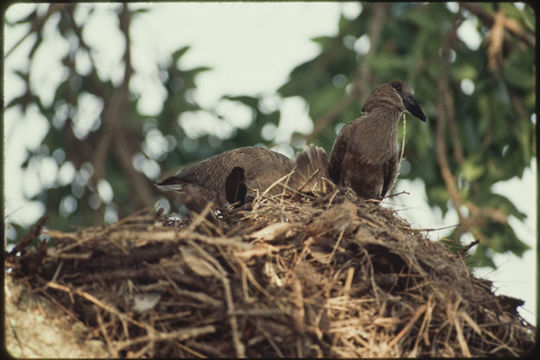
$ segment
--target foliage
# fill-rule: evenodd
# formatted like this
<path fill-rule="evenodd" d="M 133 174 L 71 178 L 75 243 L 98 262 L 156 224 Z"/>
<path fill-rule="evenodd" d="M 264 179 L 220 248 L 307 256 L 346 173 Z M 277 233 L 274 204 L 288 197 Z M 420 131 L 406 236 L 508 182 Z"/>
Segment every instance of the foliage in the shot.
<path fill-rule="evenodd" d="M 297 147 L 307 141 L 322 145 L 329 153 L 338 128 L 360 115 L 362 101 L 375 86 L 388 80 L 401 79 L 411 84 L 428 118 L 427 124 L 412 120 L 407 122 L 406 156 L 411 170 L 402 169 L 401 178 L 422 179 L 425 183 L 429 205 L 447 211 L 457 211 L 461 225 L 449 237 L 456 243 L 468 232 L 481 241 L 472 260 L 474 265 L 493 265 L 491 253 L 511 251 L 520 257 L 528 246 L 518 239 L 508 223 L 509 215 L 523 221 L 525 216 L 504 196 L 492 192 L 493 183 L 521 175 L 535 154 L 534 123 L 531 118 L 535 111 L 534 12 L 527 4 L 523 11 L 510 4 L 483 4 L 461 3 L 457 8 L 440 3 L 363 3 L 361 12 L 354 18 L 340 17 L 338 34 L 312 39 L 321 49 L 318 55 L 293 69 L 288 80 L 279 90 L 280 97 L 301 96 L 309 105 L 309 116 L 314 120 L 314 129 L 311 135 L 294 134 L 292 144 Z M 16 72 L 26 89 L 7 103 L 5 109 L 18 108 L 24 116 L 31 108 L 37 108 L 50 125 L 41 146 L 29 152 L 23 166 L 29 173 L 31 166 L 45 158 L 54 158 L 59 169 L 72 167 L 75 171 L 72 180 L 45 185 L 35 198 L 46 204 L 50 217 L 48 226 L 59 229 L 114 220 L 144 206 L 152 205 L 159 194 L 152 185 L 160 173 L 228 149 L 255 144 L 271 145 L 261 134 L 266 123 L 280 124 L 280 110 L 264 111 L 259 96 L 226 96 L 222 99 L 249 109 L 251 117 L 248 125 L 240 128 L 234 125 L 216 108 L 202 108 L 193 97 L 197 76 L 211 68 L 204 66 L 187 69 L 180 65 L 190 47 L 184 45 L 158 64 L 160 80 L 166 94 L 159 114 L 150 117 L 140 111 L 140 95 L 129 83 L 137 74 L 131 54 L 130 21 L 146 15 L 146 9 L 134 10 L 125 4 L 110 8 L 118 19 L 118 28 L 125 45 L 120 62 L 124 68 L 120 81 L 102 73 L 93 46 L 85 40 L 84 31 L 91 18 L 96 15 L 94 5 L 84 5 L 89 8 L 86 21 L 78 21 L 75 15 L 82 5 L 72 4 L 55 4 L 40 7 L 8 26 L 26 26 L 33 42 L 28 53 L 30 66 Z M 64 75 L 55 90 L 51 101 L 45 101 L 34 92 L 36 85 L 31 69 L 46 41 L 45 30 L 48 23 L 56 23 L 57 32 L 69 49 L 61 59 Z M 183 122 L 187 116 L 203 112 L 211 116 L 222 131 L 190 133 Z M 91 126 L 83 132 L 78 127 L 80 105 L 90 98 L 100 109 Z M 458 30 L 465 23 L 473 23 L 483 42 L 478 48 L 468 44 Z M 108 185 L 114 194 L 109 200 L 99 189 Z M 81 63 L 83 58 L 90 64 L 85 70 Z M 151 146 L 152 138 L 160 147 Z"/>
<path fill-rule="evenodd" d="M 202 109 L 193 98 L 197 75 L 212 68 L 204 66 L 186 69 L 181 66 L 182 59 L 190 48 L 184 45 L 158 64 L 159 79 L 166 93 L 161 110 L 156 116 L 147 116 L 139 111 L 140 94 L 129 88 L 129 82 L 135 75 L 128 45 L 123 55 L 124 76 L 119 84 L 103 74 L 100 68 L 95 49 L 90 46 L 84 35 L 85 28 L 97 14 L 91 6 L 87 19 L 81 23 L 76 21 L 79 5 L 71 4 L 49 5 L 45 13 L 38 6 L 25 17 L 9 25 L 27 25 L 35 36 L 29 54 L 30 65 L 27 70 L 18 70 L 14 73 L 24 82 L 25 91 L 8 102 L 5 109 L 18 108 L 22 116 L 27 115 L 29 107 L 36 106 L 49 123 L 48 131 L 40 147 L 30 149 L 22 166 L 27 176 L 31 176 L 31 168 L 60 150 L 61 156 L 53 156 L 59 168 L 75 168 L 73 179 L 69 181 L 56 180 L 53 184 L 41 184 L 42 190 L 30 199 L 44 202 L 49 215 L 48 226 L 61 229 L 112 221 L 144 206 L 152 206 L 156 195 L 163 195 L 152 186 L 162 169 L 176 169 L 181 164 L 186 164 L 225 150 L 248 144 L 265 143 L 260 135 L 261 126 L 268 122 L 277 123 L 279 116 L 276 112 L 265 114 L 255 110 L 250 126 L 245 129 L 233 129 L 234 136 L 220 139 L 214 134 L 203 134 L 193 139 L 188 137 L 180 120 L 185 113 L 202 111 L 213 113 L 213 109 Z M 51 102 L 44 102 L 34 91 L 37 82 L 31 76 L 32 67 L 39 62 L 39 50 L 47 47 L 43 33 L 47 22 L 56 22 L 59 35 L 69 47 L 59 65 L 65 75 L 57 86 Z M 123 36 L 124 43 L 130 44 L 129 23 L 138 16 L 144 16 L 143 8 L 132 10 L 126 5 L 111 10 L 120 21 L 118 30 Z M 81 130 L 79 110 L 88 97 L 101 108 L 88 129 Z M 99 193 L 99 183 L 109 184 L 113 194 L 112 200 Z M 252 97 L 230 98 L 241 103 L 256 104 L 259 99 Z M 88 70 L 80 70 L 87 58 L 90 65 Z M 218 114 L 213 114 L 215 119 L 224 119 Z"/>

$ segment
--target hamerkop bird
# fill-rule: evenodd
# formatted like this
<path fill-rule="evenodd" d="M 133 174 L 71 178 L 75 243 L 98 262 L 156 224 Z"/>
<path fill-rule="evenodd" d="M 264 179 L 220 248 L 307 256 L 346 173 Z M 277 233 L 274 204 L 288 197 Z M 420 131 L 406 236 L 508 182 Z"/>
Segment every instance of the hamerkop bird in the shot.
<path fill-rule="evenodd" d="M 325 152 L 322 148 L 311 145 L 299 153 L 296 162 L 275 151 L 259 147 L 244 147 L 224 152 L 187 167 L 175 175 L 161 180 L 155 185 L 161 190 L 173 190 L 178 192 L 181 202 L 189 209 L 200 213 L 210 200 L 220 208 L 232 203 L 244 202 L 248 195 L 253 196 L 256 191 L 263 192 L 273 185 L 267 192 L 271 194 L 278 194 L 284 191 L 283 185 L 275 184 L 280 178 L 286 177 L 281 183 L 295 190 L 307 192 L 325 191 L 325 184 L 323 177 L 329 178 L 328 173 L 328 160 Z"/>
<path fill-rule="evenodd" d="M 364 104 L 362 109 L 363 115 L 359 118 L 344 126 L 340 131 L 334 143 L 331 153 L 329 164 L 329 176 L 338 185 L 351 187 L 360 197 L 382 199 L 385 195 L 394 181 L 398 170 L 399 162 L 397 143 L 397 133 L 398 123 L 402 113 L 406 110 L 422 121 L 427 120 L 418 103 L 410 86 L 402 81 L 392 81 L 381 85 L 371 92 Z"/>

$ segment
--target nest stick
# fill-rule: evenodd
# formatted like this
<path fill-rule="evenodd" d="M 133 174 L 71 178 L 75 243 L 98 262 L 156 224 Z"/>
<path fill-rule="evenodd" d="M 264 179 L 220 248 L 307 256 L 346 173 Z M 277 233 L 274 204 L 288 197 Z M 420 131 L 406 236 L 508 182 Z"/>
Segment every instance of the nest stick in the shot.
<path fill-rule="evenodd" d="M 425 312 L 427 308 L 427 304 L 424 304 L 419 307 L 404 328 L 388 343 L 388 347 L 390 348 L 397 344 L 411 329 L 414 324 L 419 317 Z"/>

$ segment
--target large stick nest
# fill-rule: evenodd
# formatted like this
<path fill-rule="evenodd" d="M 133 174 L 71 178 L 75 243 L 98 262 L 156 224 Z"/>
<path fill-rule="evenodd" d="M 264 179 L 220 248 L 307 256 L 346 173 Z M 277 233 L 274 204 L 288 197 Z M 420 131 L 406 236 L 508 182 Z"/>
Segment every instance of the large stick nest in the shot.
<path fill-rule="evenodd" d="M 536 329 L 521 318 L 516 310 L 520 300 L 493 294 L 491 282 L 473 277 L 464 261 L 463 254 L 451 254 L 440 244 L 429 241 L 421 230 L 415 230 L 392 210 L 372 202 L 360 200 L 350 193 L 337 192 L 323 197 L 259 196 L 251 203 L 222 212 L 217 224 L 209 223 L 203 214 L 186 220 L 170 219 L 152 211 L 143 211 L 110 225 L 83 229 L 73 232 L 43 231 L 57 242 L 56 246 L 33 251 L 17 248 L 21 254 L 8 256 L 6 264 L 14 277 L 23 278 L 36 290 L 51 299 L 65 311 L 75 315 L 104 340 L 111 356 L 148 357 L 232 357 L 243 356 L 286 357 L 521 356 L 533 350 Z"/>

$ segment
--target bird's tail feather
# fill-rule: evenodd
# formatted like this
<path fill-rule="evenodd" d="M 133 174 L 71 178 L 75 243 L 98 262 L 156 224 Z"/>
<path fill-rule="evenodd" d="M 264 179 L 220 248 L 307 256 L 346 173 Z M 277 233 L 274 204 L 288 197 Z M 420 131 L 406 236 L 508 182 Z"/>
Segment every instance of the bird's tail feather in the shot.
<path fill-rule="evenodd" d="M 298 155 L 296 161 L 294 172 L 291 178 L 292 183 L 297 190 L 307 192 L 327 192 L 327 182 L 325 179 L 329 179 L 328 170 L 328 159 L 325 150 L 314 145 L 307 146 L 304 146 L 303 150 Z"/>

